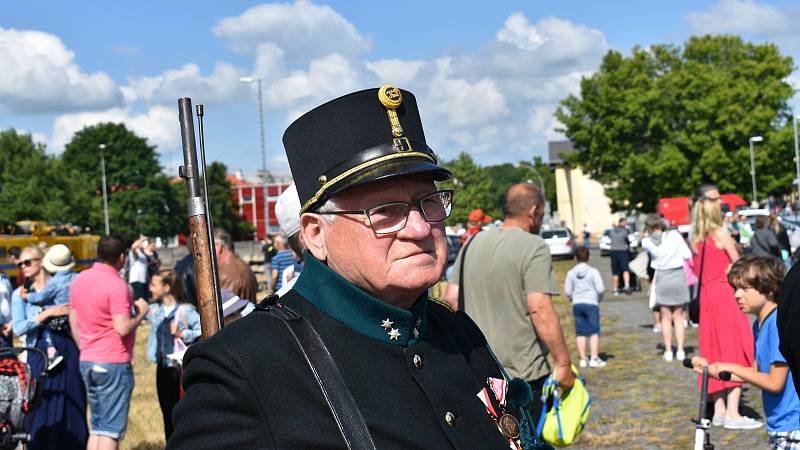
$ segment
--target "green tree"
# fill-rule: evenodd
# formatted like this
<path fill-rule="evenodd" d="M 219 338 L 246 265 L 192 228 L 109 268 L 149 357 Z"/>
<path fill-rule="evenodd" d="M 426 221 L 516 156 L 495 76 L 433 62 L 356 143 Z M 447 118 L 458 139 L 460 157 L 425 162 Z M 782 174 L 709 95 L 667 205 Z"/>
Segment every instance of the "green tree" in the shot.
<path fill-rule="evenodd" d="M 235 240 L 246 240 L 252 238 L 254 230 L 252 224 L 239 216 L 237 207 L 231 195 L 231 183 L 226 179 L 227 169 L 226 164 L 216 161 L 209 164 L 207 169 L 208 179 L 208 202 L 214 228 L 223 228 L 231 233 Z M 173 190 L 178 199 L 181 210 L 186 211 L 187 206 L 185 182 L 181 181 L 173 184 Z M 188 233 L 188 222 L 186 219 L 181 226 L 184 233 Z M 200 183 L 202 189 L 203 183 L 202 176 Z"/>
<path fill-rule="evenodd" d="M 104 229 L 101 174 L 101 152 L 104 158 L 108 191 L 108 204 L 110 229 L 133 239 L 140 234 L 164 237 L 172 236 L 179 231 L 181 220 L 185 219 L 176 197 L 167 177 L 161 174 L 154 145 L 148 145 L 145 139 L 128 130 L 123 124 L 105 123 L 84 128 L 75 134 L 66 146 L 61 158 L 62 166 L 81 174 L 78 181 L 82 187 L 81 192 L 89 196 L 88 202 L 82 204 L 83 218 L 97 234 Z"/>
<path fill-rule="evenodd" d="M 749 156 L 748 137 L 762 134 L 766 141 L 757 147 L 757 170 L 765 194 L 781 194 L 791 190 L 791 159 L 786 130 L 790 115 L 787 102 L 794 92 L 785 80 L 793 71 L 792 58 L 781 55 L 774 44 L 754 45 L 734 36 L 691 37 L 682 49 L 671 45 L 655 45 L 647 49 L 636 47 L 628 58 L 613 50 L 605 56 L 599 70 L 592 76 L 582 80 L 580 96 L 571 95 L 562 101 L 555 115 L 565 126 L 563 130 L 579 150 L 568 159 L 604 185 L 615 209 L 641 202 L 646 209 L 653 209 L 659 197 L 689 194 L 701 182 L 714 182 L 724 191 L 733 191 L 750 197 Z"/>
<path fill-rule="evenodd" d="M 485 167 L 485 170 L 492 182 L 492 197 L 495 201 L 495 208 L 489 214 L 496 218 L 502 218 L 502 205 L 508 188 L 517 183 L 524 182 L 530 182 L 537 186 L 544 182 L 544 191 L 547 201 L 554 205 L 556 201 L 555 178 L 554 173 L 547 164 L 542 161 L 541 157 L 535 157 L 532 162 L 522 161 L 516 164 L 507 163 L 503 164 Z"/>
<path fill-rule="evenodd" d="M 488 174 L 483 168 L 476 164 L 469 154 L 462 151 L 455 160 L 442 164 L 454 174 L 452 180 L 441 184 L 442 189 L 454 189 L 453 211 L 446 223 L 450 225 L 457 223 L 466 223 L 467 216 L 472 209 L 479 208 L 486 212 L 495 211 L 498 207 L 497 200 L 492 197 L 492 180 Z"/>
<path fill-rule="evenodd" d="M 45 153 L 45 145 L 34 143 L 30 134 L 20 134 L 13 129 L 0 132 L 0 206 L 0 222 L 11 223 L 22 220 L 42 220 L 50 222 L 65 222 L 81 223 L 81 209 L 80 204 L 89 198 L 79 190 L 80 174 L 64 166 L 60 161 Z"/>

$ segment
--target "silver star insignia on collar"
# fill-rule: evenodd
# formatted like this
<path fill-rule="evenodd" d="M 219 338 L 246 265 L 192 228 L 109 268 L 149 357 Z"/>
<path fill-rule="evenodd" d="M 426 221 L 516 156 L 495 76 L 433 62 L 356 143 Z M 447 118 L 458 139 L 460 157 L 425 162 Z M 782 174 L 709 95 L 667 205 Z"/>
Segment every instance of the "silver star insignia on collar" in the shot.
<path fill-rule="evenodd" d="M 381 325 L 384 329 L 388 330 L 392 328 L 393 324 L 393 322 L 387 318 L 388 319 L 383 320 Z"/>
<path fill-rule="evenodd" d="M 398 340 L 398 339 L 401 335 L 401 334 L 398 329 L 392 328 L 390 332 L 388 334 L 390 338 L 390 340 Z"/>

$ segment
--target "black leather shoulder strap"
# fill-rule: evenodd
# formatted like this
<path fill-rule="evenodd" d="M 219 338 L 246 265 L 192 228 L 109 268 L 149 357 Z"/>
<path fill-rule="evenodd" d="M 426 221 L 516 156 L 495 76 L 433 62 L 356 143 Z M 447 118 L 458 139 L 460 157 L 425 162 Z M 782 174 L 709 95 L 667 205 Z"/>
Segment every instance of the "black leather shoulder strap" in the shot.
<path fill-rule="evenodd" d="M 327 348 L 310 322 L 302 316 L 280 302 L 276 296 L 267 298 L 257 306 L 256 310 L 280 319 L 293 336 L 316 380 L 334 418 L 348 449 L 355 450 L 372 450 L 376 448 L 362 415 Z"/>
<path fill-rule="evenodd" d="M 458 311 L 465 311 L 465 298 L 464 289 L 465 285 L 464 280 L 464 266 L 467 252 L 468 248 L 477 235 L 481 232 L 479 231 L 466 241 L 463 248 L 461 256 L 459 271 L 459 280 L 458 303 Z"/>

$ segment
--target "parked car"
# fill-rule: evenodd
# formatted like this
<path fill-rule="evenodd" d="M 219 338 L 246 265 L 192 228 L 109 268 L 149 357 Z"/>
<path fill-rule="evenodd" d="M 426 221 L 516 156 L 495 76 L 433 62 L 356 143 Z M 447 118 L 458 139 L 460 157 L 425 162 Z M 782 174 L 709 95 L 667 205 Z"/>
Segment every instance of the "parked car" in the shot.
<path fill-rule="evenodd" d="M 610 253 L 610 228 L 603 231 L 603 233 L 599 240 L 599 247 L 601 251 L 601 256 L 608 256 Z M 628 237 L 629 243 L 629 248 L 633 250 L 639 247 L 640 243 L 639 232 L 635 231 L 629 224 L 629 233 Z"/>
<path fill-rule="evenodd" d="M 566 257 L 571 258 L 575 253 L 576 246 L 574 237 L 570 229 L 565 227 L 560 227 L 541 231 L 541 237 L 547 244 L 550 250 L 551 256 L 556 257 Z"/>

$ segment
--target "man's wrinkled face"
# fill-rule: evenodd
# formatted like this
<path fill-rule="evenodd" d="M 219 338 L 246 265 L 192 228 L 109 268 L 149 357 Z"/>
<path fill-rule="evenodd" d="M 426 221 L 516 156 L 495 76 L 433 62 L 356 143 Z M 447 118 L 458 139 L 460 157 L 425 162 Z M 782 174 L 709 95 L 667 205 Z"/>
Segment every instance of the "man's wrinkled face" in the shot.
<path fill-rule="evenodd" d="M 324 225 L 327 262 L 330 267 L 350 281 L 383 300 L 388 301 L 392 299 L 418 295 L 439 281 L 446 265 L 447 247 L 443 222 L 427 223 L 417 207 L 412 206 L 405 227 L 396 233 L 378 235 L 374 233 L 366 216 L 356 214 L 336 216 L 332 223 Z M 337 207 L 342 210 L 362 210 L 389 202 L 411 202 L 436 191 L 436 185 L 425 177 L 412 176 L 374 182 L 347 190 L 336 196 Z"/>

